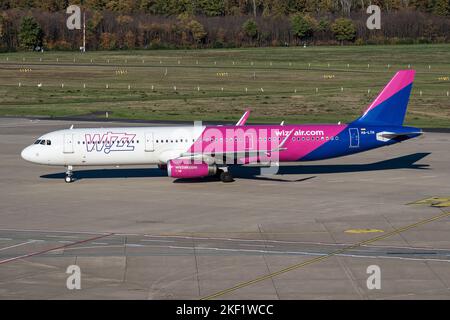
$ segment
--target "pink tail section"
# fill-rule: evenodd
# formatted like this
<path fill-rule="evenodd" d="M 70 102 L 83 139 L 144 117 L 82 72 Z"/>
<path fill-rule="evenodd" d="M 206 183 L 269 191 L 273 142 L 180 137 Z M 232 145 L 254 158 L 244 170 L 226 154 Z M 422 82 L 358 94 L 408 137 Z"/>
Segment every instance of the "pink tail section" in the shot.
<path fill-rule="evenodd" d="M 363 114 L 367 114 L 371 110 L 382 103 L 387 100 L 395 94 L 403 89 L 412 83 L 413 83 L 416 70 L 402 70 L 398 71 L 377 97 L 370 105 Z"/>
<path fill-rule="evenodd" d="M 397 72 L 376 98 L 357 121 L 361 123 L 384 125 L 402 125 L 404 120 L 415 74 L 415 70 L 402 70 Z"/>

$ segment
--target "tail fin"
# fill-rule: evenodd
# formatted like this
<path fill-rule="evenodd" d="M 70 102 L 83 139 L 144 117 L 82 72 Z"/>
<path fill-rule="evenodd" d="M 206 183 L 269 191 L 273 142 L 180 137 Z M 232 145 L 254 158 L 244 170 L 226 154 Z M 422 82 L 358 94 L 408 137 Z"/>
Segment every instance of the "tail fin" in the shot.
<path fill-rule="evenodd" d="M 414 79 L 415 71 L 413 70 L 402 70 L 397 72 L 394 76 L 377 97 L 370 105 L 364 113 L 356 122 L 365 124 L 396 125 L 402 126 L 404 120 L 411 91 Z"/>

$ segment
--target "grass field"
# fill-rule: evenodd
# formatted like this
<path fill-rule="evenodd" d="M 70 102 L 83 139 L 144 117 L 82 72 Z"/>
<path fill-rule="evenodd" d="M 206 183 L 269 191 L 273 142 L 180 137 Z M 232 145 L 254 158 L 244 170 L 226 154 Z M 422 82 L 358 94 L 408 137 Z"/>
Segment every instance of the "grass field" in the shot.
<path fill-rule="evenodd" d="M 345 122 L 356 118 L 398 69 L 416 68 L 417 73 L 407 117 L 407 124 L 425 127 L 450 127 L 450 45 L 411 45 L 407 46 L 381 46 L 262 48 L 211 50 L 159 50 L 92 52 L 82 54 L 75 52 L 49 52 L 39 53 L 25 52 L 0 54 L 0 115 L 47 116 L 67 116 L 88 115 L 102 117 L 108 112 L 110 118 L 121 118 L 157 120 L 237 120 L 246 107 L 254 110 L 248 122 L 277 122 L 283 120 L 287 123 L 302 122 Z"/>

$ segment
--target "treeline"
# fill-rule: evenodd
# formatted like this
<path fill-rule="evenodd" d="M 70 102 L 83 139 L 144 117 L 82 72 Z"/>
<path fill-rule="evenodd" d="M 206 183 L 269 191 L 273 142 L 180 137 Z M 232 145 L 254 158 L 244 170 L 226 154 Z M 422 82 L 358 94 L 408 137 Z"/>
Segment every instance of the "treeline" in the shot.
<path fill-rule="evenodd" d="M 250 15 L 267 17 L 272 16 L 281 16 L 299 13 L 309 13 L 313 14 L 336 13 L 347 14 L 363 10 L 372 4 L 378 5 L 388 12 L 404 9 L 415 9 L 422 12 L 445 16 L 450 15 L 450 5 L 449 0 L 323 0 L 69 0 L 0 0 L 0 9 L 4 10 L 13 9 L 39 9 L 50 12 L 58 12 L 66 9 L 69 4 L 77 4 L 91 10 L 102 11 L 106 10 L 123 14 L 130 14 L 141 13 L 154 15 L 175 16 L 183 13 L 196 16 L 246 16 Z"/>
<path fill-rule="evenodd" d="M 330 0 L 184 0 L 179 1 L 171 0 L 84 0 L 82 6 L 86 13 L 86 26 L 87 50 L 179 48 L 210 48 L 256 46 L 285 46 L 309 44 L 341 44 L 345 43 L 368 44 L 427 43 L 450 42 L 450 18 L 448 14 L 449 0 L 401 0 L 372 1 L 383 9 L 381 30 L 370 30 L 365 26 L 368 15 L 365 11 L 368 1 Z M 68 30 L 66 26 L 67 15 L 64 10 L 70 3 L 65 0 L 0 0 L 0 47 L 1 51 L 41 49 L 75 50 L 82 46 L 82 32 L 78 30 Z"/>

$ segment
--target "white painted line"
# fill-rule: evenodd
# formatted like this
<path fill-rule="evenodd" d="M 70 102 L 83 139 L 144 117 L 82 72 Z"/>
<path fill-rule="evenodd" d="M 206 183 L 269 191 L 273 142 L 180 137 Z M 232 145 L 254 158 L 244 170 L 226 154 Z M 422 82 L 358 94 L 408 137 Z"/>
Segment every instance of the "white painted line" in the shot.
<path fill-rule="evenodd" d="M 166 240 L 155 240 L 143 239 L 139 241 L 148 242 L 174 242 L 176 241 Z"/>
<path fill-rule="evenodd" d="M 72 241 L 58 241 L 58 243 L 75 243 Z"/>
<path fill-rule="evenodd" d="M 13 248 L 25 245 L 36 242 L 35 240 L 31 240 L 23 243 L 21 243 L 14 245 L 8 247 L 0 248 L 0 251 L 2 251 Z"/>
<path fill-rule="evenodd" d="M 241 246 L 245 246 L 260 247 L 272 247 L 272 248 L 275 246 L 267 245 L 263 245 L 247 244 L 238 244 Z"/>
<path fill-rule="evenodd" d="M 10 241 L 13 239 L 9 238 L 0 238 L 0 241 Z"/>
<path fill-rule="evenodd" d="M 125 244 L 126 247 L 142 247 L 145 245 L 137 244 Z"/>
<path fill-rule="evenodd" d="M 99 232 L 95 232 L 75 231 L 69 231 L 55 230 L 51 230 L 31 229 L 16 229 L 12 228 L 10 229 L 0 229 L 0 231 L 8 231 L 27 232 L 31 232 L 50 233 L 62 233 L 83 234 L 102 235 L 107 235 L 111 233 Z"/>
<path fill-rule="evenodd" d="M 107 246 L 91 246 L 75 247 L 71 247 L 63 249 L 66 251 L 80 250 L 87 249 L 95 249 L 112 248 L 123 248 L 123 245 L 109 245 Z"/>
<path fill-rule="evenodd" d="M 194 248 L 193 247 L 189 247 L 173 246 L 168 246 L 168 248 L 175 249 L 185 249 L 194 250 Z M 157 247 L 161 247 L 165 248 L 165 246 L 159 246 Z"/>
<path fill-rule="evenodd" d="M 92 244 L 99 245 L 106 245 L 109 243 L 97 242 L 92 242 Z"/>
<path fill-rule="evenodd" d="M 58 236 L 50 235 L 46 235 L 46 237 L 51 238 L 62 238 L 73 239 L 77 239 L 80 237 L 74 236 Z"/>

